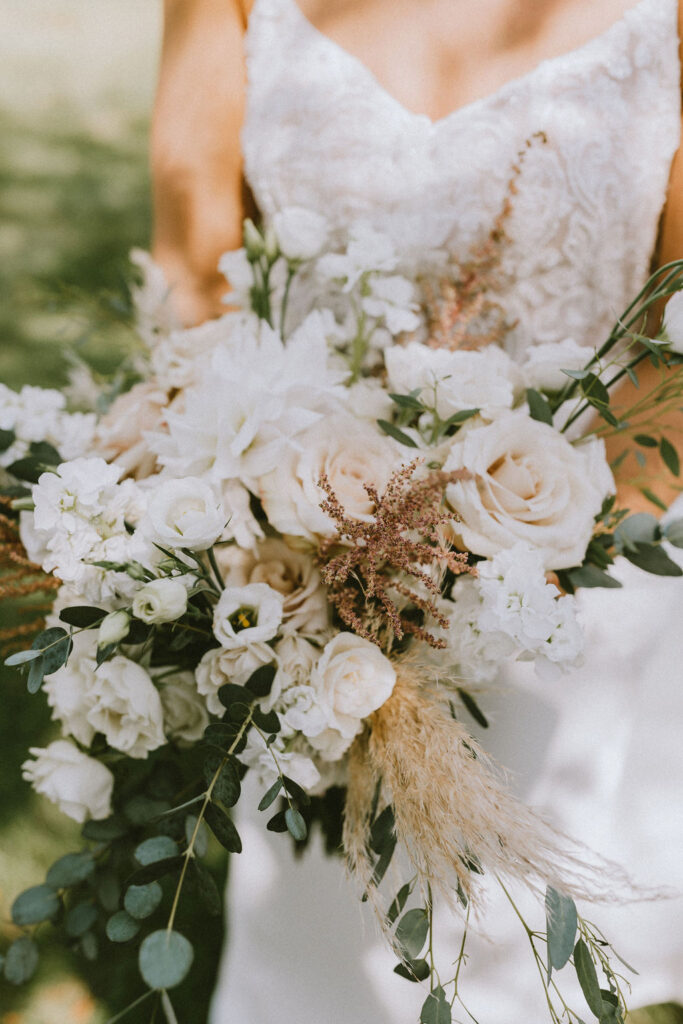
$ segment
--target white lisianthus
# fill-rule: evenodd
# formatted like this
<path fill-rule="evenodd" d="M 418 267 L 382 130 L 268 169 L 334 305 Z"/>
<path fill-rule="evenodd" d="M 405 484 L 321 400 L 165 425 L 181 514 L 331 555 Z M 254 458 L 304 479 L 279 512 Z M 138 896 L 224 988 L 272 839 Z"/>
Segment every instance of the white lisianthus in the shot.
<path fill-rule="evenodd" d="M 525 362 L 521 367 L 526 387 L 544 391 L 558 391 L 571 381 L 562 370 L 581 370 L 592 356 L 592 350 L 580 345 L 571 337 L 562 341 L 529 346 Z"/>
<path fill-rule="evenodd" d="M 279 211 L 272 217 L 272 226 L 281 252 L 288 261 L 308 261 L 317 256 L 326 244 L 328 233 L 328 226 L 324 217 L 313 211 L 302 207 L 292 206 Z"/>
<path fill-rule="evenodd" d="M 144 585 L 135 595 L 132 605 L 132 612 L 140 620 L 150 625 L 173 621 L 181 618 L 187 608 L 187 591 L 184 585 L 178 580 L 167 578 L 158 578 Z"/>
<path fill-rule="evenodd" d="M 251 583 L 265 583 L 283 596 L 283 632 L 318 633 L 328 625 L 329 610 L 325 591 L 311 555 L 295 550 L 279 539 L 272 538 L 264 541 L 252 553 L 240 552 L 241 557 L 234 559 L 226 579 L 228 586 L 241 586 Z"/>
<path fill-rule="evenodd" d="M 266 583 L 252 583 L 245 586 L 227 587 L 222 593 L 214 609 L 213 628 L 216 638 L 223 648 L 229 649 L 242 648 L 268 641 L 274 638 L 282 621 L 284 597 Z"/>
<path fill-rule="evenodd" d="M 222 534 L 226 523 L 226 515 L 212 487 L 204 480 L 190 477 L 168 480 L 155 487 L 152 492 L 146 517 L 141 529 L 162 546 L 174 549 L 187 548 L 194 551 L 205 550 L 213 545 Z"/>
<path fill-rule="evenodd" d="M 103 647 L 112 644 L 118 643 L 126 637 L 130 630 L 130 617 L 128 613 L 122 610 L 111 612 L 105 616 L 100 625 L 98 632 L 98 646 Z"/>
<path fill-rule="evenodd" d="M 472 477 L 449 485 L 446 498 L 461 518 L 457 530 L 465 547 L 476 554 L 490 557 L 520 541 L 539 551 L 546 569 L 563 569 L 581 564 L 593 532 L 594 520 L 607 496 L 615 490 L 614 480 L 606 460 L 603 441 L 593 439 L 574 447 L 551 426 L 531 419 L 524 410 L 504 414 L 487 426 L 473 420 L 457 434 L 443 468 L 445 472 L 466 468 Z"/>
<path fill-rule="evenodd" d="M 110 770 L 98 761 L 80 752 L 74 744 L 66 740 L 53 741 L 47 748 L 30 747 L 29 752 L 34 760 L 26 760 L 22 766 L 22 777 L 29 782 L 37 792 L 56 804 L 65 815 L 80 823 L 88 819 L 99 820 L 107 818 L 111 813 L 111 800 L 114 782 L 114 778 Z"/>
<path fill-rule="evenodd" d="M 292 446 L 274 471 L 259 480 L 259 494 L 270 523 L 283 534 L 303 537 L 312 541 L 321 536 L 332 536 L 336 531 L 336 525 L 319 506 L 326 496 L 319 486 L 320 477 L 325 474 L 333 490 L 348 515 L 364 522 L 370 522 L 375 508 L 365 489 L 364 484 L 374 485 L 381 495 L 394 471 L 402 464 L 402 453 L 398 444 L 381 434 L 374 425 L 344 413 L 328 417 L 301 436 L 296 447 Z"/>
<path fill-rule="evenodd" d="M 97 641 L 95 631 L 84 631 L 73 635 L 73 648 L 67 663 L 55 672 L 45 678 L 42 689 L 52 710 L 52 718 L 60 722 L 63 735 L 72 735 L 77 741 L 85 746 L 90 746 L 96 732 L 87 717 L 91 706 L 90 694 L 96 668 Z M 76 602 L 68 601 L 67 606 Z"/>
<path fill-rule="evenodd" d="M 165 677 L 160 684 L 160 695 L 163 712 L 164 732 L 168 738 L 177 742 L 181 745 L 192 745 L 200 740 L 209 722 L 209 718 L 205 702 L 198 692 L 194 677 L 191 672 L 180 672 L 175 675 Z"/>
<path fill-rule="evenodd" d="M 495 346 L 489 346 L 477 351 L 451 351 L 444 349 L 432 349 L 417 342 L 412 342 L 406 346 L 393 346 L 386 350 L 384 358 L 388 377 L 389 391 L 400 394 L 406 394 L 421 388 L 420 400 L 429 408 L 434 409 L 443 421 L 456 413 L 468 409 L 478 408 L 486 419 L 510 408 L 521 385 L 519 372 L 512 360 L 503 350 Z"/>
<path fill-rule="evenodd" d="M 103 663 L 96 669 L 90 694 L 92 705 L 88 713 L 88 721 L 93 728 L 104 735 L 109 745 L 133 758 L 146 758 L 148 753 L 164 744 L 163 713 L 159 693 L 148 674 L 139 664 L 119 655 Z"/>
<path fill-rule="evenodd" d="M 673 351 L 683 355 L 683 291 L 679 291 L 670 298 L 666 306 L 664 317 L 664 326 Z"/>
<path fill-rule="evenodd" d="M 247 647 L 230 649 L 222 648 L 211 649 L 202 658 L 195 671 L 195 678 L 198 693 L 202 695 L 211 714 L 222 715 L 225 709 L 218 698 L 217 693 L 222 686 L 228 683 L 243 685 L 256 670 L 273 661 L 275 656 L 272 648 L 264 643 L 254 643 Z"/>
<path fill-rule="evenodd" d="M 362 720 L 383 705 L 392 693 L 396 680 L 396 673 L 393 666 L 376 645 L 350 632 L 341 632 L 328 642 L 311 676 L 311 684 L 317 691 L 319 704 L 325 709 L 329 729 L 343 738 L 347 748 L 362 727 Z M 310 741 L 320 752 L 323 759 L 337 759 L 340 747 L 337 743 L 330 744 L 324 733 L 317 737 L 311 737 Z"/>

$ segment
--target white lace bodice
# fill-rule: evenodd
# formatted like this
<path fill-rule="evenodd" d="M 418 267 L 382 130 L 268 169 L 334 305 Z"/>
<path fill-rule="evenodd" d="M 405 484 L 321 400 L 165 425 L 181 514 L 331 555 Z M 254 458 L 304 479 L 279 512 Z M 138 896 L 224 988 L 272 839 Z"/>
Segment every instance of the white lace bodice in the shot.
<path fill-rule="evenodd" d="M 247 177 L 264 217 L 290 204 L 322 211 L 338 229 L 360 217 L 393 236 L 404 252 L 444 246 L 460 259 L 487 236 L 500 210 L 517 155 L 537 132 L 548 140 L 528 148 L 507 230 L 510 240 L 504 251 L 500 302 L 514 328 L 508 336 L 508 349 L 517 356 L 529 345 L 571 337 L 588 346 L 600 340 L 646 279 L 680 130 L 680 75 L 677 26 L 678 0 L 642 0 L 606 32 L 573 52 L 543 62 L 532 72 L 435 122 L 402 107 L 359 60 L 317 30 L 305 17 L 294 0 L 254 0 L 247 39 L 248 97 L 243 142 Z"/>

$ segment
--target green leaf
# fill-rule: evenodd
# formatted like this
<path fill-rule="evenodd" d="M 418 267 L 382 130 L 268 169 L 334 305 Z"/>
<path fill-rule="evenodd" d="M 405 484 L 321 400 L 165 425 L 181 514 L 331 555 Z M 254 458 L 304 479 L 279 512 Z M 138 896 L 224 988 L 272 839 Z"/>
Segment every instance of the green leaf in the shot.
<path fill-rule="evenodd" d="M 616 550 L 624 555 L 628 550 L 636 551 L 639 544 L 651 544 L 659 540 L 660 530 L 659 522 L 654 515 L 647 513 L 639 513 L 630 516 L 623 520 L 617 527 L 614 533 L 614 541 Z"/>
<path fill-rule="evenodd" d="M 206 807 L 205 819 L 216 838 L 229 853 L 240 853 L 242 849 L 241 839 L 235 826 L 225 813 L 215 804 L 211 803 Z"/>
<path fill-rule="evenodd" d="M 386 845 L 393 840 L 395 823 L 394 813 L 392 805 L 387 805 L 373 823 L 371 828 L 369 842 L 371 848 L 376 854 L 381 854 Z"/>
<path fill-rule="evenodd" d="M 609 405 L 610 400 L 608 390 L 602 381 L 594 373 L 588 373 L 580 382 L 580 388 L 585 398 L 589 403 L 600 411 L 604 411 Z"/>
<path fill-rule="evenodd" d="M 678 548 L 683 548 L 683 519 L 677 519 L 672 521 L 665 527 L 663 527 L 663 532 L 667 541 Z"/>
<path fill-rule="evenodd" d="M 381 430 L 386 434 L 405 446 L 412 448 L 417 448 L 418 446 L 414 440 L 393 424 L 383 419 L 378 419 L 377 422 Z"/>
<path fill-rule="evenodd" d="M 475 700 L 469 692 L 459 687 L 455 687 L 462 702 L 474 720 L 483 728 L 488 728 L 489 724 L 487 719 Z"/>
<path fill-rule="evenodd" d="M 128 883 L 137 886 L 143 886 L 176 871 L 181 869 L 185 859 L 181 854 L 175 857 L 167 858 L 162 860 L 153 862 L 135 871 L 128 880 Z"/>
<path fill-rule="evenodd" d="M 589 376 L 590 371 L 585 369 L 573 370 L 566 369 L 562 369 L 561 372 L 570 378 L 574 380 L 579 381 L 583 380 Z"/>
<path fill-rule="evenodd" d="M 91 853 L 86 851 L 79 853 L 69 853 L 58 859 L 49 869 L 45 880 L 49 886 L 59 889 L 75 885 L 89 878 L 95 870 L 95 862 Z"/>
<path fill-rule="evenodd" d="M 96 906 L 91 903 L 83 902 L 75 906 L 68 911 L 65 918 L 65 929 L 68 935 L 73 938 L 80 938 L 94 926 L 98 916 L 98 912 Z"/>
<path fill-rule="evenodd" d="M 288 794 L 301 805 L 308 806 L 311 802 L 309 794 L 300 786 L 289 777 L 283 774 L 283 781 L 284 787 Z"/>
<path fill-rule="evenodd" d="M 446 998 L 445 990 L 440 986 L 438 986 L 428 996 L 421 1010 L 420 1019 L 420 1024 L 451 1024 L 452 1019 L 451 1008 Z"/>
<path fill-rule="evenodd" d="M 88 931 L 81 937 L 80 946 L 81 952 L 85 958 L 91 962 L 94 962 L 97 958 L 99 950 L 97 937 L 92 931 Z"/>
<path fill-rule="evenodd" d="M 83 826 L 81 834 L 86 839 L 97 842 L 109 842 L 125 835 L 128 830 L 128 826 L 122 818 L 117 815 L 113 815 L 108 818 L 100 820 L 89 820 Z"/>
<path fill-rule="evenodd" d="M 128 942 L 137 935 L 140 929 L 140 924 L 124 910 L 120 910 L 108 919 L 105 930 L 107 936 L 112 942 L 121 943 Z"/>
<path fill-rule="evenodd" d="M 170 837 L 163 835 L 159 835 L 146 840 L 137 846 L 134 852 L 134 856 L 140 865 L 145 866 L 165 859 L 172 858 L 178 855 L 178 847 L 176 842 Z"/>
<path fill-rule="evenodd" d="M 637 544 L 635 550 L 624 551 L 625 557 L 635 565 L 645 571 L 655 575 L 669 577 L 678 577 L 683 576 L 683 569 L 669 557 L 661 546 L 655 545 Z"/>
<path fill-rule="evenodd" d="M 387 921 L 391 926 L 404 908 L 411 891 L 411 887 L 410 883 L 406 883 L 399 891 L 389 907 L 387 914 Z"/>
<path fill-rule="evenodd" d="M 267 823 L 267 830 L 277 833 L 283 833 L 287 831 L 287 824 L 284 811 L 278 811 Z"/>
<path fill-rule="evenodd" d="M 274 784 L 270 787 L 264 795 L 259 803 L 258 808 L 259 811 L 263 811 L 270 807 L 277 797 L 282 787 L 282 779 L 278 778 Z"/>
<path fill-rule="evenodd" d="M 223 902 L 214 878 L 208 868 L 194 857 L 192 861 L 193 873 L 192 878 L 197 888 L 198 895 L 207 912 L 212 916 L 219 917 L 223 911 Z"/>
<path fill-rule="evenodd" d="M 602 1014 L 603 1008 L 602 997 L 595 967 L 588 948 L 583 940 L 579 938 L 574 950 L 574 965 L 580 985 L 587 1003 L 592 1012 L 598 1017 Z"/>
<path fill-rule="evenodd" d="M 31 662 L 27 680 L 27 689 L 30 695 L 37 693 L 41 686 L 45 675 L 45 663 L 44 658 L 41 654 L 39 658 Z"/>
<path fill-rule="evenodd" d="M 202 819 L 197 826 L 198 819 L 197 815 L 191 814 L 186 816 L 184 825 L 186 841 L 188 847 L 192 841 L 194 836 L 194 852 L 197 857 L 202 857 L 206 855 L 208 848 L 208 830 Z"/>
<path fill-rule="evenodd" d="M 146 825 L 155 818 L 171 808 L 167 800 L 155 800 L 140 793 L 128 800 L 124 807 L 124 812 L 128 820 L 134 825 L 142 826 Z"/>
<path fill-rule="evenodd" d="M 143 885 L 130 885 L 124 896 L 124 909 L 129 915 L 137 920 L 141 920 L 150 916 L 158 907 L 163 897 L 163 891 L 157 880 Z"/>
<path fill-rule="evenodd" d="M 35 941 L 23 935 L 13 943 L 7 951 L 4 964 L 4 973 L 6 980 L 15 985 L 20 985 L 28 981 L 35 973 L 39 959 L 39 951 Z"/>
<path fill-rule="evenodd" d="M 430 975 L 430 967 L 428 963 L 425 959 L 419 959 L 415 960 L 409 960 L 404 963 L 399 963 L 394 969 L 394 973 L 407 980 L 413 982 L 418 982 L 426 980 Z"/>
<path fill-rule="evenodd" d="M 15 441 L 16 437 L 14 430 L 10 430 L 0 429 L 0 452 L 6 452 Z"/>
<path fill-rule="evenodd" d="M 218 747 L 225 752 L 230 748 L 235 740 L 239 730 L 232 723 L 222 722 L 210 724 L 205 730 L 203 738 L 205 742 L 210 743 Z M 239 752 L 241 748 L 239 744 L 235 749 L 235 752 Z M 246 736 L 242 738 L 246 744 Z"/>
<path fill-rule="evenodd" d="M 29 450 L 30 456 L 41 461 L 46 465 L 56 466 L 60 464 L 63 460 L 56 448 L 47 442 L 43 441 L 32 441 L 29 446 Z"/>
<path fill-rule="evenodd" d="M 234 806 L 240 797 L 241 787 L 239 772 L 235 760 L 231 757 L 227 759 L 218 751 L 213 750 L 208 753 L 203 766 L 203 773 L 208 788 L 214 779 L 212 794 L 216 799 L 228 807 Z"/>
<path fill-rule="evenodd" d="M 51 886 L 43 884 L 29 888 L 23 892 L 14 900 L 11 910 L 12 921 L 20 927 L 39 923 L 50 919 L 56 915 L 60 908 L 60 901 L 58 895 Z"/>
<path fill-rule="evenodd" d="M 549 966 L 557 970 L 563 968 L 570 958 L 574 948 L 578 923 L 577 911 L 573 900 L 569 897 L 548 886 L 546 891 L 545 902 Z"/>
<path fill-rule="evenodd" d="M 7 472 L 11 475 L 19 479 L 33 484 L 37 483 L 41 475 L 45 472 L 49 470 L 49 467 L 38 459 L 31 457 L 25 457 L 14 462 L 7 468 Z"/>
<path fill-rule="evenodd" d="M 266 714 L 258 707 L 254 707 L 252 714 L 252 719 L 255 725 L 264 732 L 270 734 L 277 734 L 281 729 L 281 725 L 280 720 L 276 712 L 272 710 Z"/>
<path fill-rule="evenodd" d="M 445 422 L 444 427 L 458 426 L 477 415 L 481 410 L 478 408 L 470 408 L 458 412 L 449 417 Z"/>
<path fill-rule="evenodd" d="M 551 408 L 546 398 L 535 389 L 527 389 L 526 393 L 527 401 L 531 418 L 537 421 L 545 423 L 552 426 L 553 422 L 553 416 Z"/>
<path fill-rule="evenodd" d="M 668 511 L 666 504 L 649 488 L 645 487 L 641 487 L 641 492 L 649 501 L 661 510 L 665 512 Z"/>
<path fill-rule="evenodd" d="M 8 657 L 4 662 L 5 666 L 10 667 L 18 666 L 42 657 L 41 652 L 34 650 L 24 650 L 16 653 Z"/>
<path fill-rule="evenodd" d="M 417 958 L 422 950 L 427 938 L 429 927 L 429 917 L 427 911 L 423 908 L 416 908 L 406 912 L 401 918 L 396 929 L 396 939 L 401 949 L 409 959 Z"/>
<path fill-rule="evenodd" d="M 677 451 L 673 444 L 666 438 L 662 437 L 660 444 L 660 452 L 662 459 L 667 467 L 674 476 L 680 476 L 680 459 Z"/>
<path fill-rule="evenodd" d="M 402 408 L 419 412 L 423 411 L 424 407 L 423 403 L 414 395 L 405 395 L 390 393 L 389 398 L 397 405 Z"/>
<path fill-rule="evenodd" d="M 393 835 L 383 848 L 381 854 L 376 862 L 371 880 L 371 884 L 376 887 L 380 884 L 390 864 L 397 845 L 397 839 Z"/>
<path fill-rule="evenodd" d="M 219 688 L 217 694 L 220 701 L 227 710 L 236 704 L 245 706 L 248 708 L 254 700 L 254 695 L 246 687 L 228 683 Z"/>
<path fill-rule="evenodd" d="M 194 956 L 193 948 L 190 942 L 178 932 L 164 929 L 153 932 L 147 936 L 141 945 L 139 953 L 139 968 L 143 979 L 152 989 L 161 990 L 173 988 L 182 982 L 190 970 Z"/>
<path fill-rule="evenodd" d="M 650 448 L 657 448 L 658 444 L 657 440 L 649 435 L 639 434 L 634 436 L 634 441 L 638 444 L 643 447 Z"/>
<path fill-rule="evenodd" d="M 32 644 L 32 650 L 42 651 L 44 666 L 43 671 L 45 675 L 53 673 L 65 664 L 71 651 L 73 644 L 70 636 L 62 627 L 52 627 L 41 632 L 34 640 Z"/>
<path fill-rule="evenodd" d="M 245 685 L 248 690 L 255 696 L 259 698 L 263 698 L 269 695 L 271 691 L 273 681 L 277 671 L 277 667 L 275 663 L 271 663 L 260 667 L 250 676 Z"/>
<path fill-rule="evenodd" d="M 568 571 L 568 575 L 572 585 L 576 588 L 610 588 L 615 589 L 622 588 L 622 584 L 616 579 L 594 565 L 588 563 L 583 566 Z"/>
<path fill-rule="evenodd" d="M 306 839 L 307 835 L 307 827 L 304 818 L 296 808 L 288 807 L 285 811 L 285 821 L 289 832 L 296 841 L 302 841 Z"/>
<path fill-rule="evenodd" d="M 121 893 L 121 887 L 117 878 L 113 871 L 101 873 L 97 879 L 96 888 L 96 892 L 98 900 L 104 910 L 111 914 L 115 912 L 119 904 Z"/>

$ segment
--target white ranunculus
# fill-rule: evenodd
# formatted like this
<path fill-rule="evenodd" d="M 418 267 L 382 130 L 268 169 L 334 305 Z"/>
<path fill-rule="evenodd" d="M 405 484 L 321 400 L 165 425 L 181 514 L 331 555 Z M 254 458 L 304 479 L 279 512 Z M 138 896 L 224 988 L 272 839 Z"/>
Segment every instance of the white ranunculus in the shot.
<path fill-rule="evenodd" d="M 288 261 L 306 261 L 314 258 L 321 252 L 327 242 L 328 228 L 325 218 L 313 211 L 305 208 L 293 206 L 279 211 L 272 217 L 272 224 L 280 250 Z"/>
<path fill-rule="evenodd" d="M 77 741 L 85 746 L 90 746 L 96 732 L 87 717 L 91 704 L 90 693 L 96 668 L 97 641 L 95 631 L 84 631 L 74 635 L 72 652 L 66 664 L 45 679 L 42 687 L 52 711 L 52 717 L 61 723 L 63 735 L 72 735 Z M 65 606 L 76 604 L 72 599 Z"/>
<path fill-rule="evenodd" d="M 256 643 L 246 647 L 230 649 L 216 648 L 210 650 L 203 656 L 195 671 L 197 690 L 205 699 L 207 708 L 211 714 L 222 715 L 225 709 L 218 698 L 217 693 L 222 686 L 228 683 L 243 685 L 256 670 L 273 661 L 275 656 L 272 648 L 264 643 Z"/>
<path fill-rule="evenodd" d="M 580 345 L 571 337 L 560 342 L 556 342 L 533 345 L 528 349 L 526 359 L 521 368 L 526 387 L 542 391 L 560 391 L 571 379 L 562 370 L 581 370 L 592 356 L 592 350 Z"/>
<path fill-rule="evenodd" d="M 104 735 L 109 745 L 133 758 L 146 758 L 148 753 L 164 744 L 163 712 L 159 693 L 148 674 L 139 664 L 119 655 L 103 663 L 96 669 L 91 691 L 92 705 L 88 713 L 88 721 L 93 728 Z"/>
<path fill-rule="evenodd" d="M 665 309 L 664 320 L 664 325 L 673 350 L 679 354 L 683 354 L 683 291 L 679 291 L 670 298 Z"/>
<path fill-rule="evenodd" d="M 62 812 L 79 823 L 83 823 L 87 819 L 102 820 L 110 815 L 114 778 L 110 770 L 98 761 L 80 752 L 74 744 L 66 740 L 53 741 L 47 748 L 30 747 L 29 752 L 34 760 L 26 760 L 22 766 L 22 774 L 37 792 L 59 806 Z"/>
<path fill-rule="evenodd" d="M 446 420 L 455 413 L 468 409 L 478 408 L 486 419 L 512 407 L 515 396 L 521 385 L 519 371 L 509 356 L 497 346 L 489 346 L 477 351 L 453 351 L 430 348 L 417 342 L 412 342 L 406 346 L 393 346 L 386 350 L 384 358 L 388 377 L 389 391 L 405 395 L 416 389 L 421 389 L 420 399 L 429 408 L 435 409 L 441 419 Z"/>
<path fill-rule="evenodd" d="M 311 676 L 311 685 L 317 690 L 319 704 L 326 709 L 328 727 L 341 735 L 348 746 L 362 727 L 362 720 L 383 705 L 392 693 L 396 679 L 396 673 L 393 666 L 376 645 L 350 632 L 341 632 L 328 642 Z M 330 751 L 327 743 L 320 755 L 328 759 Z M 319 741 L 311 736 L 311 744 L 320 750 Z"/>
<path fill-rule="evenodd" d="M 223 532 L 226 522 L 226 515 L 218 500 L 212 487 L 204 480 L 190 477 L 168 480 L 159 484 L 152 492 L 146 517 L 142 529 L 150 534 L 161 546 L 176 549 L 187 548 L 194 551 L 205 550 L 214 544 Z"/>
<path fill-rule="evenodd" d="M 140 620 L 150 625 L 173 621 L 181 618 L 187 608 L 187 591 L 185 587 L 179 580 L 168 578 L 158 578 L 144 585 L 135 595 L 132 605 L 132 612 Z"/>
<path fill-rule="evenodd" d="M 165 677 L 160 684 L 160 696 L 163 709 L 164 730 L 167 737 L 183 745 L 192 745 L 201 739 L 209 721 L 206 703 L 198 691 L 192 672 L 180 672 L 175 675 Z"/>
<path fill-rule="evenodd" d="M 223 591 L 214 609 L 213 628 L 216 638 L 222 647 L 229 649 L 248 647 L 254 644 L 266 642 L 274 638 L 282 621 L 284 597 L 266 583 L 252 583 L 244 586 L 228 587 Z"/>
<path fill-rule="evenodd" d="M 312 541 L 321 536 L 334 536 L 336 525 L 319 506 L 326 496 L 319 486 L 320 477 L 325 474 L 335 494 L 349 516 L 365 522 L 371 521 L 374 507 L 363 484 L 374 485 L 381 495 L 392 474 L 404 461 L 399 445 L 381 434 L 374 425 L 344 413 L 328 417 L 301 436 L 297 445 L 291 447 L 276 469 L 259 481 L 259 493 L 269 520 L 282 534 L 303 537 Z"/>
<path fill-rule="evenodd" d="M 521 541 L 540 552 L 545 569 L 561 569 L 580 565 L 593 532 L 594 520 L 607 496 L 615 490 L 614 480 L 606 460 L 604 442 L 593 439 L 574 447 L 549 425 L 531 419 L 523 409 L 505 414 L 486 426 L 475 420 L 466 425 L 456 437 L 443 468 L 447 472 L 465 468 L 472 474 L 470 478 L 448 485 L 447 500 L 461 518 L 457 530 L 465 547 L 476 554 L 488 557 Z"/>

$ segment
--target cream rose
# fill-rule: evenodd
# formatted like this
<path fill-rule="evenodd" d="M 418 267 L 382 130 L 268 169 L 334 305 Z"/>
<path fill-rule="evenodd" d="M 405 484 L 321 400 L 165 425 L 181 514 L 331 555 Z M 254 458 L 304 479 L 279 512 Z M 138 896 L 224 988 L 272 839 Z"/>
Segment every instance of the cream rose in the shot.
<path fill-rule="evenodd" d="M 142 621 L 148 624 L 157 624 L 177 620 L 184 614 L 187 608 L 187 591 L 184 585 L 178 580 L 167 578 L 159 578 L 148 583 L 137 592 L 133 600 L 132 607 L 133 614 Z"/>
<path fill-rule="evenodd" d="M 446 472 L 466 467 L 473 477 L 448 485 L 447 500 L 462 519 L 456 528 L 464 546 L 476 554 L 489 557 L 522 541 L 540 552 L 545 569 L 564 569 L 581 564 L 593 531 L 594 521 L 606 496 L 615 490 L 614 480 L 606 460 L 603 442 L 595 439 L 574 447 L 549 425 L 531 419 L 523 409 L 503 415 L 487 426 L 475 420 L 458 434 L 443 467 Z"/>
<path fill-rule="evenodd" d="M 227 518 L 211 486 L 200 478 L 187 477 L 165 481 L 153 490 L 150 500 L 144 530 L 152 533 L 152 538 L 163 546 L 173 549 L 187 548 L 196 551 L 204 550 L 213 545 L 223 532 Z"/>
<path fill-rule="evenodd" d="M 163 709 L 164 729 L 166 736 L 182 745 L 192 745 L 200 740 L 209 722 L 205 701 L 199 693 L 192 672 L 181 672 L 176 675 L 167 677 L 160 683 L 160 696 Z"/>
<path fill-rule="evenodd" d="M 283 616 L 283 596 L 265 583 L 254 583 L 239 587 L 226 587 L 214 609 L 213 628 L 215 637 L 222 647 L 229 649 L 248 647 L 254 644 L 270 641 L 275 636 Z"/>
<path fill-rule="evenodd" d="M 148 674 L 139 664 L 119 655 L 100 665 L 95 672 L 90 694 L 92 705 L 88 713 L 88 721 L 93 728 L 104 735 L 109 745 L 133 758 L 145 758 L 149 752 L 163 745 L 165 741 L 163 729 L 163 711 L 159 693 Z"/>
<path fill-rule="evenodd" d="M 217 695 L 219 689 L 228 682 L 243 686 L 250 676 L 259 668 L 273 661 L 275 655 L 272 648 L 264 643 L 256 643 L 246 647 L 231 649 L 215 648 L 207 652 L 201 660 L 195 671 L 197 690 L 205 699 L 207 708 L 211 714 L 222 715 L 225 710 Z"/>
<path fill-rule="evenodd" d="M 330 736 L 326 730 L 317 737 L 310 737 L 311 744 L 320 751 L 322 758 L 337 759 L 362 728 L 362 720 L 382 705 L 392 693 L 396 679 L 395 668 L 375 644 L 349 632 L 341 632 L 328 642 L 311 676 L 311 684 L 317 692 L 319 705 L 325 709 Z M 345 742 L 345 746 L 338 741 L 339 735 Z"/>
<path fill-rule="evenodd" d="M 30 782 L 36 791 L 57 805 L 63 813 L 81 824 L 87 819 L 101 820 L 110 816 L 114 778 L 110 770 L 96 760 L 80 752 L 74 744 L 66 740 L 53 741 L 47 748 L 28 748 L 33 760 L 26 760 L 22 766 L 22 777 Z"/>
<path fill-rule="evenodd" d="M 325 496 L 318 483 L 322 475 L 326 475 L 332 488 L 348 515 L 362 521 L 371 521 L 374 509 L 363 484 L 373 484 L 382 494 L 394 470 L 402 463 L 402 452 L 397 444 L 380 434 L 375 426 L 345 414 L 337 414 L 326 418 L 299 436 L 277 468 L 259 480 L 259 493 L 269 520 L 282 534 L 303 537 L 312 541 L 321 536 L 333 536 L 336 531 L 335 523 L 319 507 Z"/>

